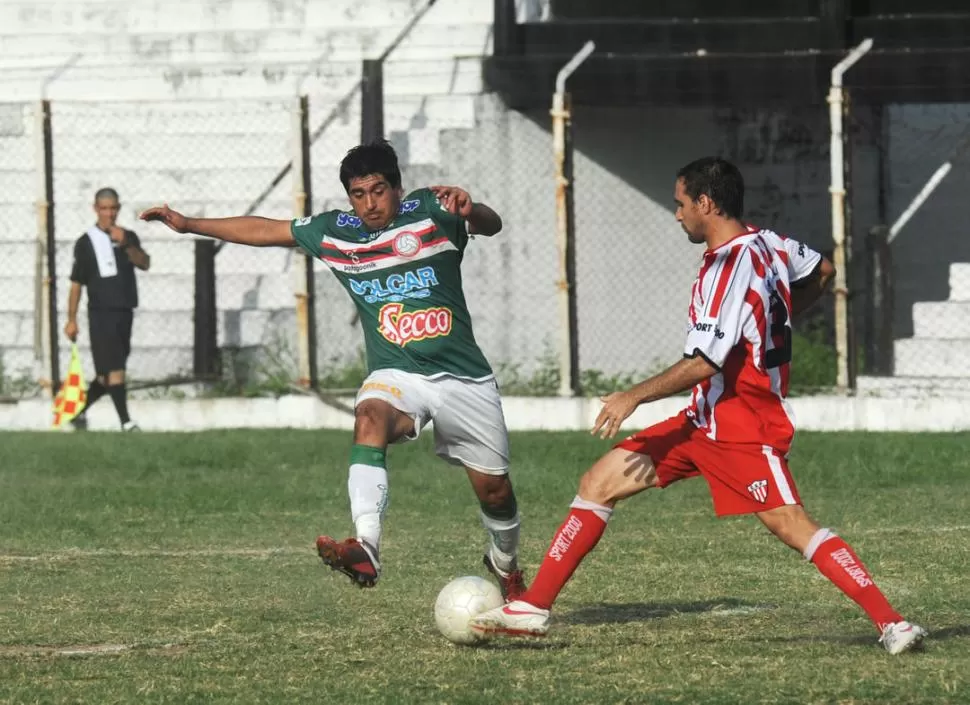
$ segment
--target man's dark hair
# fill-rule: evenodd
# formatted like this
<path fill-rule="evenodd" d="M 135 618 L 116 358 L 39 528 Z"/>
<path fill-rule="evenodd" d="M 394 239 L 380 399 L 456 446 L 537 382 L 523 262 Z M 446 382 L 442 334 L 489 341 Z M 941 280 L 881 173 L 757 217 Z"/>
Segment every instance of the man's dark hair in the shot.
<path fill-rule="evenodd" d="M 374 174 L 378 174 L 385 178 L 391 187 L 396 189 L 401 187 L 401 174 L 396 153 L 390 143 L 382 139 L 352 148 L 343 159 L 340 166 L 340 179 L 346 191 L 350 191 L 350 184 L 353 179 L 365 177 Z"/>
<path fill-rule="evenodd" d="M 116 201 L 120 201 L 119 195 L 117 191 L 113 188 L 105 187 L 98 190 L 95 195 L 95 202 L 102 199 L 106 199 L 111 198 Z"/>
<path fill-rule="evenodd" d="M 735 165 L 719 157 L 706 157 L 694 161 L 681 168 L 676 177 L 684 180 L 684 189 L 689 197 L 695 202 L 702 194 L 709 196 L 723 216 L 739 220 L 743 214 L 744 191 L 743 177 Z"/>

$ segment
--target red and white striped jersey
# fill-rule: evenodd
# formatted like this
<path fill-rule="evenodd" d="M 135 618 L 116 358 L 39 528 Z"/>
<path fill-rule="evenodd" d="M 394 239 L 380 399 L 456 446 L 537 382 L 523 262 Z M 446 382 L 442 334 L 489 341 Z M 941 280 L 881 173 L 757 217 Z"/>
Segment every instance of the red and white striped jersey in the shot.
<path fill-rule="evenodd" d="M 787 401 L 791 355 L 791 284 L 811 275 L 821 262 L 821 255 L 800 242 L 785 238 L 769 230 L 758 230 L 749 226 L 749 230 L 715 249 L 707 251 L 692 289 L 685 357 L 701 356 L 718 369 L 718 373 L 694 387 L 687 415 L 711 440 L 765 445 L 787 453 L 794 434 L 794 419 Z"/>

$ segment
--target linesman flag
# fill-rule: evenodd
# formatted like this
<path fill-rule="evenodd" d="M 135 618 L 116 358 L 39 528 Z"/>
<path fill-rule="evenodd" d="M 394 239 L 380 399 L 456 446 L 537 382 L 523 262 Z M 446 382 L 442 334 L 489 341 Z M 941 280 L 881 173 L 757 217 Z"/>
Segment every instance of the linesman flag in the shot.
<path fill-rule="evenodd" d="M 71 356 L 66 380 L 55 397 L 53 409 L 53 428 L 60 428 L 62 424 L 69 422 L 77 416 L 84 407 L 87 397 L 79 353 L 76 345 L 72 343 Z"/>

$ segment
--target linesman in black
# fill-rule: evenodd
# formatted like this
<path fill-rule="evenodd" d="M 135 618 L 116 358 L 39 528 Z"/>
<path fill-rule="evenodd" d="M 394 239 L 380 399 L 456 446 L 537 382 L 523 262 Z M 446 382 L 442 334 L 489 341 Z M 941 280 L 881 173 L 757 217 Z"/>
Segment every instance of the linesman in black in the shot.
<path fill-rule="evenodd" d="M 125 380 L 125 369 L 131 346 L 133 313 L 138 304 L 135 268 L 148 271 L 151 258 L 142 248 L 135 232 L 119 227 L 116 223 L 120 208 L 118 192 L 111 188 L 101 188 L 95 195 L 94 210 L 97 216 L 97 222 L 75 242 L 65 335 L 74 342 L 78 336 L 77 314 L 83 287 L 87 287 L 90 342 L 97 378 L 88 386 L 86 406 L 72 422 L 77 429 L 86 429 L 86 412 L 105 392 L 111 397 L 124 431 L 139 429 L 128 415 Z"/>

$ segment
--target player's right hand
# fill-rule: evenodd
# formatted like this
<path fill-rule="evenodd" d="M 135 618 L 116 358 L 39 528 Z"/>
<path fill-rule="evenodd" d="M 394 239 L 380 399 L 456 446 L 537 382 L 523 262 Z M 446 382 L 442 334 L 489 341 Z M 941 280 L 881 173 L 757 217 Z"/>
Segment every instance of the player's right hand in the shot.
<path fill-rule="evenodd" d="M 78 324 L 74 321 L 68 321 L 65 326 L 64 331 L 66 335 L 72 342 L 76 341 L 78 333 Z"/>
<path fill-rule="evenodd" d="M 187 232 L 187 217 L 172 209 L 166 204 L 160 207 L 153 207 L 146 210 L 138 217 L 145 221 L 156 221 L 161 222 L 171 229 L 179 233 L 183 233 Z"/>

